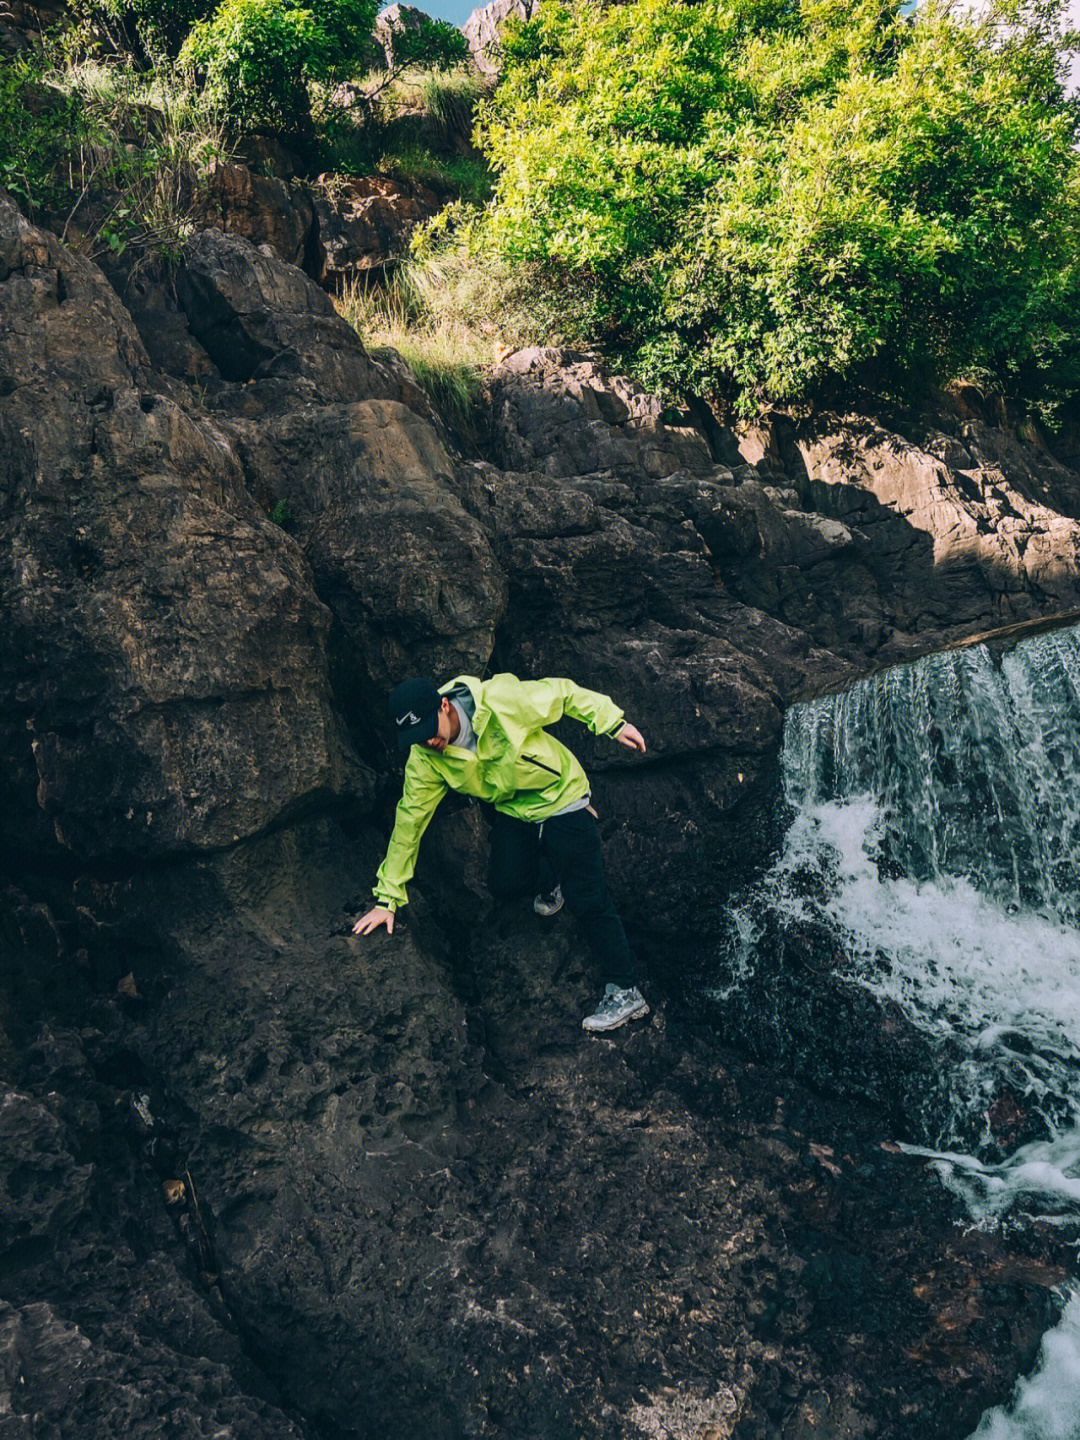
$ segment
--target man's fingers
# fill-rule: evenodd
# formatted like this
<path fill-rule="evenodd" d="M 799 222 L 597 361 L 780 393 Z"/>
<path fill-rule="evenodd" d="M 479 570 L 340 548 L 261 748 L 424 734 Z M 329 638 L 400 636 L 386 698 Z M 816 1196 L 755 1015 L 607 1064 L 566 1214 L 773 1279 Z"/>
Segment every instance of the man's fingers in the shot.
<path fill-rule="evenodd" d="M 627 723 L 617 737 L 620 743 L 641 753 L 646 753 L 646 747 L 644 739 L 640 732 L 633 726 Z"/>
<path fill-rule="evenodd" d="M 394 925 L 394 916 L 393 912 L 377 910 L 366 914 L 357 921 L 352 928 L 352 932 L 357 935 L 368 935 L 381 926 L 385 924 L 388 934 L 393 933 Z"/>

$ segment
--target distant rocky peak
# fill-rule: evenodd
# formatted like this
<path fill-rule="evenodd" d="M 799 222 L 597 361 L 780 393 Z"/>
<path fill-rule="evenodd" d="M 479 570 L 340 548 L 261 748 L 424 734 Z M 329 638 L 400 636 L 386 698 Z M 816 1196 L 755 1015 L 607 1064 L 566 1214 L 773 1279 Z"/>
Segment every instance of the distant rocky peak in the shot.
<path fill-rule="evenodd" d="M 427 13 L 416 7 L 406 4 L 395 3 L 380 11 L 376 17 L 373 34 L 376 41 L 384 50 L 388 67 L 394 68 L 394 36 L 422 30 L 424 26 L 435 23 Z"/>
<path fill-rule="evenodd" d="M 491 3 L 473 10 L 462 28 L 467 39 L 474 61 L 480 70 L 489 75 L 497 73 L 499 66 L 498 47 L 506 21 L 511 18 L 518 18 L 526 22 L 532 19 L 539 7 L 539 0 L 491 0 Z"/>

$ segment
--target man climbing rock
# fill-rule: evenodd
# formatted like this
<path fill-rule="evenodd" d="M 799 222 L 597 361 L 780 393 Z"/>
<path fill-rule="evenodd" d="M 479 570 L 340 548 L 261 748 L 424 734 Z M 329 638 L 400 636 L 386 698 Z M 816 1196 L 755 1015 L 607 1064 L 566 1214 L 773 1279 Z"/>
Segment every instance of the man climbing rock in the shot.
<path fill-rule="evenodd" d="M 567 715 L 643 754 L 646 741 L 610 698 L 558 677 L 525 682 L 506 672 L 484 680 L 460 675 L 439 690 L 429 679 L 412 678 L 397 686 L 390 698 L 390 713 L 400 750 L 409 752 L 392 836 L 374 888 L 377 904 L 354 923 L 353 933 L 368 935 L 383 925 L 392 934 L 396 909 L 407 902 L 406 886 L 415 869 L 421 838 L 447 788 L 494 805 L 489 880 L 492 896 L 498 900 L 532 892 L 536 913 L 550 917 L 566 904 L 576 918 L 608 985 L 596 1010 L 582 1021 L 587 1032 L 608 1031 L 649 1013 L 638 984 L 625 931 L 607 889 L 588 779 L 576 757 L 544 728 Z"/>

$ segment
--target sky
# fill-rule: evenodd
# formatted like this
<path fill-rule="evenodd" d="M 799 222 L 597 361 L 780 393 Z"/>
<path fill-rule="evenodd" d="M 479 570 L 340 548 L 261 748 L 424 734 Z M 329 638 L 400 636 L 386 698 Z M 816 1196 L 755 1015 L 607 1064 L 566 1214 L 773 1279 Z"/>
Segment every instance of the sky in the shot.
<path fill-rule="evenodd" d="M 432 17 L 448 21 L 458 26 L 462 25 L 474 8 L 486 1 L 483 0 L 458 0 L 409 0 Z M 1080 6 L 1080 0 L 1076 2 Z"/>
<path fill-rule="evenodd" d="M 446 20 L 458 26 L 462 25 L 475 6 L 474 0 L 411 0 L 433 17 Z M 1071 0 L 1070 12 L 1072 24 L 1080 29 L 1080 0 Z M 1072 85 L 1074 89 L 1080 88 L 1080 55 L 1073 61 L 1072 78 Z"/>

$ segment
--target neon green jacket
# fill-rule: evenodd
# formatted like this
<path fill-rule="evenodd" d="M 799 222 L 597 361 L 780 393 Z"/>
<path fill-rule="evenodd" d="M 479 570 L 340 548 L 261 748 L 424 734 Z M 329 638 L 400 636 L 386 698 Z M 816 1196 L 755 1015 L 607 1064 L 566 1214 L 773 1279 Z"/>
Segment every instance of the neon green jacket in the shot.
<path fill-rule="evenodd" d="M 471 676 L 459 676 L 440 689 L 442 695 L 463 684 L 476 702 L 472 722 L 477 738 L 476 752 L 450 744 L 442 752 L 413 744 L 406 764 L 403 790 L 386 856 L 379 869 L 374 891 L 378 904 L 393 911 L 407 903 L 406 887 L 415 870 L 421 838 L 448 788 L 492 803 L 500 811 L 523 820 L 541 822 L 590 792 L 584 769 L 568 749 L 543 729 L 566 714 L 586 724 L 594 734 L 612 735 L 623 727 L 624 713 L 607 696 L 582 688 L 562 677 L 525 682 L 506 672 L 483 681 Z"/>

